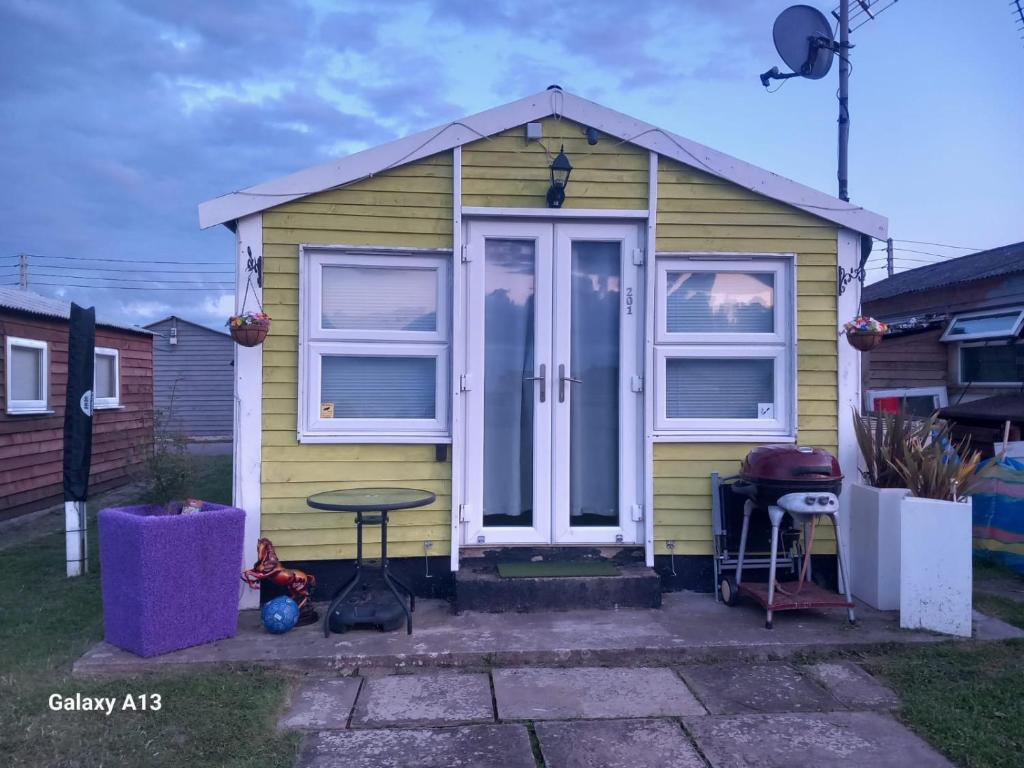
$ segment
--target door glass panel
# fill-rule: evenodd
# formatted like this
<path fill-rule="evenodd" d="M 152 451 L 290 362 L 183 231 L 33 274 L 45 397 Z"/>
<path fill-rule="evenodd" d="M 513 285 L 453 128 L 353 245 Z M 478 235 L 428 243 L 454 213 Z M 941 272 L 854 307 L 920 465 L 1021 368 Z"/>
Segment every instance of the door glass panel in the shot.
<path fill-rule="evenodd" d="M 535 374 L 535 280 L 536 258 L 534 241 L 495 239 L 486 239 L 485 244 L 485 304 L 484 319 L 485 349 L 484 353 L 483 518 L 484 526 L 533 526 L 534 401 L 536 383 L 525 379 Z"/>
<path fill-rule="evenodd" d="M 619 243 L 573 241 L 571 253 L 571 374 L 580 383 L 566 383 L 571 388 L 570 431 L 570 526 L 617 526 L 619 513 L 619 397 L 621 247 Z"/>
<path fill-rule="evenodd" d="M 672 333 L 719 332 L 770 333 L 774 332 L 774 273 L 757 273 L 697 271 L 693 272 L 669 271 L 666 275 L 666 331 Z"/>

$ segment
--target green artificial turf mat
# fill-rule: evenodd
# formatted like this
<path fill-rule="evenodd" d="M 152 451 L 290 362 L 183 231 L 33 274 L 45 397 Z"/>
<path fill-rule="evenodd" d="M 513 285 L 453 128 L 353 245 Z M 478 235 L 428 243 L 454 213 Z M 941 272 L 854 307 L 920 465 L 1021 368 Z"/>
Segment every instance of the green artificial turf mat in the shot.
<path fill-rule="evenodd" d="M 511 562 L 498 564 L 498 574 L 503 578 L 576 577 L 590 577 L 619 576 L 619 570 L 613 563 L 602 560 L 575 560 L 569 561 Z"/>

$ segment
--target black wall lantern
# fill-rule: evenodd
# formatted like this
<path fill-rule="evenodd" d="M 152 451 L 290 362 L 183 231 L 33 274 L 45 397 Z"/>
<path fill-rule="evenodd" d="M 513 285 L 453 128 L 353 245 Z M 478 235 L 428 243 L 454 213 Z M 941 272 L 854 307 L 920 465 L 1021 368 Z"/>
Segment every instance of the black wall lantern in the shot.
<path fill-rule="evenodd" d="M 550 166 L 551 185 L 547 193 L 547 203 L 549 208 L 560 208 L 565 200 L 565 191 L 572 169 L 571 163 L 565 154 L 563 144 L 559 153 Z"/>

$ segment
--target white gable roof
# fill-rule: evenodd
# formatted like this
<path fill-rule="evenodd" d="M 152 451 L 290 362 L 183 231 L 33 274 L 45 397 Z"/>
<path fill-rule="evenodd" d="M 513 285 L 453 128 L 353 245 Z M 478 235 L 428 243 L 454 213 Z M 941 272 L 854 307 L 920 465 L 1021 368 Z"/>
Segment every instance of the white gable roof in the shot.
<path fill-rule="evenodd" d="M 204 202 L 199 207 L 200 228 L 205 228 L 229 222 L 283 203 L 353 182 L 394 167 L 499 133 L 522 124 L 557 114 L 711 174 L 757 193 L 803 210 L 857 232 L 879 238 L 887 237 L 888 222 L 885 217 L 798 183 L 662 129 L 567 92 L 548 90 L 522 99 L 327 163 Z"/>

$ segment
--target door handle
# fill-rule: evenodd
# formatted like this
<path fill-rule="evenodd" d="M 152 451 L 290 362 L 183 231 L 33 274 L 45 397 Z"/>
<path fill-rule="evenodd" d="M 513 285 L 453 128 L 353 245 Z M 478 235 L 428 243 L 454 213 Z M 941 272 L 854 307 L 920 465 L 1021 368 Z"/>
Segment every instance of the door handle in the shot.
<path fill-rule="evenodd" d="M 546 364 L 540 364 L 539 369 L 539 375 L 530 377 L 524 377 L 524 381 L 538 381 L 540 384 L 539 398 L 541 403 L 545 402 L 546 398 Z"/>
<path fill-rule="evenodd" d="M 565 386 L 566 382 L 577 383 L 582 383 L 581 379 L 565 375 L 565 364 L 559 364 L 559 402 L 564 402 L 565 398 Z"/>

